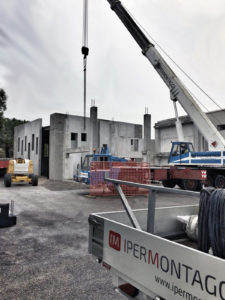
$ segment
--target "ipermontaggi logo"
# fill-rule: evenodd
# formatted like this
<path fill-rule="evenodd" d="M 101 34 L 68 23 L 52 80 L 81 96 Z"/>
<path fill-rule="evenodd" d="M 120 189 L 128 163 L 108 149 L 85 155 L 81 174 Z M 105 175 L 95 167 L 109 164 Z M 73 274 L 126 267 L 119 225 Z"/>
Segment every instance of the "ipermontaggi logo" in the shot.
<path fill-rule="evenodd" d="M 110 247 L 116 250 L 116 251 L 120 251 L 121 249 L 121 235 L 118 233 L 110 230 L 109 233 L 109 247 Z"/>

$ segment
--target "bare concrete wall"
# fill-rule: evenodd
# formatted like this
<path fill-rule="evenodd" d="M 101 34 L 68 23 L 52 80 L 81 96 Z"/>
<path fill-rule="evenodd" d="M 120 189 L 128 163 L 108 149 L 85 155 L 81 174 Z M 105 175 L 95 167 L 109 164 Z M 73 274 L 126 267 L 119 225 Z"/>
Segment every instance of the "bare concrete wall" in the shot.
<path fill-rule="evenodd" d="M 57 114 L 51 115 L 50 124 L 50 156 L 49 173 L 50 179 L 59 180 L 68 179 L 72 179 L 74 174 L 76 174 L 77 165 L 81 163 L 81 159 L 84 159 L 85 155 L 93 152 L 93 144 L 99 153 L 103 144 L 108 144 L 111 154 L 119 157 L 134 158 L 142 160 L 143 141 L 142 138 L 142 126 L 140 125 L 121 122 L 116 122 L 105 120 L 96 120 L 96 116 L 97 112 L 95 112 L 94 129 L 93 126 L 93 122 L 90 118 L 86 118 L 86 127 L 84 131 L 83 117 L 69 115 Z M 86 134 L 86 141 L 82 140 L 82 134 Z M 76 139 L 76 142 L 71 140 L 73 135 Z M 98 140 L 93 141 L 93 138 Z"/>
<path fill-rule="evenodd" d="M 70 115 L 60 114 L 56 113 L 51 115 L 50 120 L 50 150 L 49 171 L 49 175 L 50 179 L 57 180 L 72 179 L 76 171 L 77 165 L 81 163 L 81 158 L 84 158 L 85 154 L 90 153 L 91 151 L 91 140 L 90 119 L 86 117 L 86 128 L 84 129 L 83 117 Z"/>
<path fill-rule="evenodd" d="M 49 178 L 55 180 L 72 179 L 76 173 L 77 165 L 81 163 L 81 159 L 83 159 L 87 153 L 93 153 L 93 145 L 100 152 L 102 145 L 106 143 L 109 147 L 111 154 L 115 156 L 129 158 L 134 158 L 141 161 L 143 157 L 144 141 L 142 135 L 143 125 L 97 119 L 97 109 L 92 107 L 92 112 L 91 116 L 95 119 L 86 118 L 86 128 L 84 129 L 83 117 L 57 113 L 50 115 L 49 146 Z"/>
<path fill-rule="evenodd" d="M 16 126 L 14 130 L 14 157 L 16 158 L 21 157 L 25 159 L 29 158 L 33 161 L 34 171 L 35 174 L 40 175 L 41 171 L 41 155 L 42 127 L 42 119 L 37 119 L 37 120 Z"/>
<path fill-rule="evenodd" d="M 143 142 L 142 137 L 142 125 L 120 122 L 111 121 L 103 120 L 99 120 L 100 140 L 100 145 L 107 144 L 109 147 L 111 152 L 114 156 L 130 158 L 137 158 L 142 159 Z"/>
<path fill-rule="evenodd" d="M 85 159 L 84 158 L 86 154 L 92 152 L 92 131 L 90 119 L 86 117 L 86 125 L 84 129 L 84 121 L 83 117 L 70 115 L 67 115 L 65 122 L 66 126 L 65 129 L 65 134 L 63 154 L 64 161 L 63 178 L 68 179 L 74 178 L 73 177 L 76 172 L 78 165 L 81 165 L 81 159 Z M 75 133 L 77 137 L 76 146 L 77 147 L 73 147 L 73 143 L 71 139 L 71 133 Z M 86 141 L 81 139 L 85 137 L 86 135 Z"/>
<path fill-rule="evenodd" d="M 49 150 L 49 178 L 55 180 L 63 180 L 63 168 L 64 162 L 63 151 L 64 143 L 65 121 L 66 115 L 62 114 L 54 114 L 50 116 L 50 129 Z"/>

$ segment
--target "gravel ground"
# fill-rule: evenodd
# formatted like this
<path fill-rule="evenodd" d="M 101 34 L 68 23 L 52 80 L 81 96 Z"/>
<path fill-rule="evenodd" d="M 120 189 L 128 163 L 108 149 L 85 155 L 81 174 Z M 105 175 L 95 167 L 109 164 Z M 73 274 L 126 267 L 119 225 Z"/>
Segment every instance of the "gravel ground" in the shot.
<path fill-rule="evenodd" d="M 125 298 L 114 291 L 111 281 L 111 275 L 88 254 L 88 217 L 90 213 L 115 210 L 122 210 L 122 205 L 116 197 L 89 197 L 87 186 L 83 184 L 72 182 L 56 182 L 41 178 L 39 186 L 35 187 L 25 184 L 18 184 L 8 188 L 4 188 L 2 179 L 0 179 L 0 203 L 7 203 L 11 200 L 15 200 L 15 213 L 18 217 L 16 226 L 0 229 L 0 299 L 14 300 L 19 299 L 23 300 L 30 299 L 104 299 L 109 300 Z M 176 205 L 182 200 L 170 195 L 160 195 L 157 206 Z M 129 197 L 132 208 L 147 208 L 147 197 Z M 197 203 L 194 198 L 188 203 Z"/>

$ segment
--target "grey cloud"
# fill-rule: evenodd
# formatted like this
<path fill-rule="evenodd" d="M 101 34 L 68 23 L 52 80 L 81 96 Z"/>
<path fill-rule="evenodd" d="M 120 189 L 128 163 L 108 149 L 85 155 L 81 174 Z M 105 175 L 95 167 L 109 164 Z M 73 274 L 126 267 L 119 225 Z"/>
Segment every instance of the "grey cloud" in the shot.
<path fill-rule="evenodd" d="M 44 118 L 47 125 L 49 113 L 57 112 L 81 114 L 83 110 L 82 97 L 83 82 L 81 49 L 82 33 L 82 0 L 66 0 L 62 1 L 50 0 L 11 0 L 9 1 L 0 1 L 0 17 L 1 21 L 0 34 L 0 65 L 8 71 L 0 73 L 0 82 L 4 82 L 5 88 L 9 96 L 8 108 L 6 115 L 24 119 Z M 88 58 L 88 104 L 93 97 L 99 107 L 100 117 L 120 119 L 132 122 L 142 122 L 142 114 L 148 105 L 154 121 L 167 117 L 172 117 L 174 113 L 167 89 L 148 62 L 142 55 L 140 50 L 124 27 L 111 10 L 106 0 L 91 0 L 90 4 L 89 19 L 89 40 L 90 54 Z M 224 79 L 223 39 L 222 34 L 224 22 L 216 22 L 225 12 L 225 3 L 220 0 L 215 0 L 215 6 L 211 12 L 210 2 L 206 1 L 205 8 L 201 11 L 202 0 L 196 6 L 196 1 L 164 0 L 124 0 L 124 4 L 132 13 L 181 66 L 214 95 L 216 99 L 221 99 L 221 95 L 225 94 Z M 213 47 L 203 36 L 207 37 L 214 29 L 215 33 L 213 40 Z M 221 74 L 215 90 L 209 82 L 216 79 L 216 74 Z M 222 64 L 210 62 L 213 56 Z M 205 51 L 202 56 L 205 47 L 210 48 L 210 52 Z M 205 73 L 214 74 L 213 78 Z"/>

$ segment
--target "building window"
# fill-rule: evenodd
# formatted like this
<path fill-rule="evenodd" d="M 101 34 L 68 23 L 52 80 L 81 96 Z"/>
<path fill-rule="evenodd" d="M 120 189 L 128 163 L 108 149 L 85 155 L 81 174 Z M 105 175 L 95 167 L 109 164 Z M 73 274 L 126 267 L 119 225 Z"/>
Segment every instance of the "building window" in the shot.
<path fill-rule="evenodd" d="M 30 143 L 28 143 L 28 159 L 30 159 Z"/>
<path fill-rule="evenodd" d="M 217 125 L 217 129 L 220 131 L 225 130 L 225 124 L 219 124 L 221 125 Z"/>
<path fill-rule="evenodd" d="M 36 137 L 36 154 L 38 154 L 38 137 Z"/>
<path fill-rule="evenodd" d="M 35 136 L 36 135 L 32 134 L 32 152 L 34 149 L 34 140 Z"/>
<path fill-rule="evenodd" d="M 77 138 L 78 134 L 73 132 L 71 132 L 71 148 L 77 148 L 77 141 L 78 139 Z"/>
<path fill-rule="evenodd" d="M 18 152 L 20 152 L 20 137 L 18 137 Z"/>
<path fill-rule="evenodd" d="M 81 133 L 81 141 L 83 142 L 87 141 L 87 133 Z"/>
<path fill-rule="evenodd" d="M 26 152 L 27 148 L 27 136 L 25 136 L 25 142 L 24 149 Z"/>
<path fill-rule="evenodd" d="M 134 139 L 134 151 L 139 151 L 139 140 L 138 139 Z"/>
<path fill-rule="evenodd" d="M 139 151 L 139 140 L 137 139 L 131 139 L 131 150 L 137 152 Z"/>
<path fill-rule="evenodd" d="M 21 155 L 23 155 L 23 143 L 24 141 L 22 139 L 21 144 Z"/>
<path fill-rule="evenodd" d="M 172 156 L 175 156 L 180 155 L 180 145 L 179 144 L 175 144 L 173 145 Z"/>
<path fill-rule="evenodd" d="M 71 132 L 71 141 L 76 141 L 77 139 L 77 133 L 75 133 Z"/>

